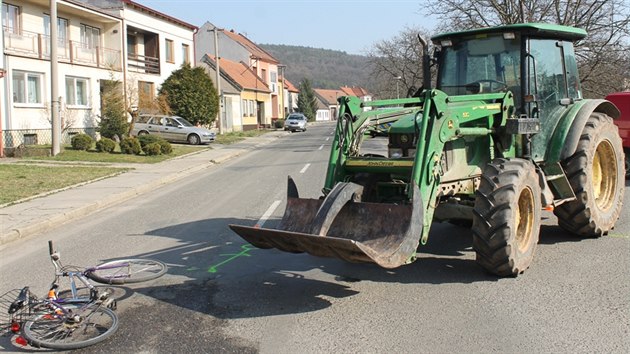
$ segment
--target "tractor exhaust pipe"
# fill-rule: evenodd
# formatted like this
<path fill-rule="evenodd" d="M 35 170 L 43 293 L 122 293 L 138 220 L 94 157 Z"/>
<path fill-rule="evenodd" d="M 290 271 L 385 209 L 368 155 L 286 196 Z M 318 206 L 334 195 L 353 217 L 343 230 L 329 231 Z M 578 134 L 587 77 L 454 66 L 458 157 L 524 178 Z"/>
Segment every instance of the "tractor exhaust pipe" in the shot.
<path fill-rule="evenodd" d="M 425 90 L 431 90 L 431 77 L 430 64 L 431 66 L 430 60 L 428 44 L 425 39 L 424 40 L 420 34 L 418 34 L 418 39 L 423 48 L 422 49 L 422 59 L 423 81 L 423 86 Z"/>

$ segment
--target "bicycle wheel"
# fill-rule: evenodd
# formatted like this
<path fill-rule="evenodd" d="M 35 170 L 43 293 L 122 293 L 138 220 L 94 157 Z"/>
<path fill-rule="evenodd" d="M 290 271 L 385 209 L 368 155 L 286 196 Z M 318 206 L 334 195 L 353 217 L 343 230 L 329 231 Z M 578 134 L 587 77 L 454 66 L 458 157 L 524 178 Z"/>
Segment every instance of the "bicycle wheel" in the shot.
<path fill-rule="evenodd" d="M 22 329 L 22 334 L 31 346 L 42 347 L 53 349 L 66 350 L 82 348 L 101 342 L 111 336 L 118 329 L 118 319 L 116 314 L 111 309 L 101 307 L 97 304 L 92 304 L 85 307 L 78 307 L 73 310 L 69 310 L 68 315 L 59 315 L 53 312 L 40 313 L 25 323 Z"/>
<path fill-rule="evenodd" d="M 116 284 L 137 283 L 158 278 L 165 274 L 167 270 L 166 264 L 160 261 L 148 259 L 121 259 L 104 263 L 86 271 L 86 276 L 94 281 L 105 284 Z"/>

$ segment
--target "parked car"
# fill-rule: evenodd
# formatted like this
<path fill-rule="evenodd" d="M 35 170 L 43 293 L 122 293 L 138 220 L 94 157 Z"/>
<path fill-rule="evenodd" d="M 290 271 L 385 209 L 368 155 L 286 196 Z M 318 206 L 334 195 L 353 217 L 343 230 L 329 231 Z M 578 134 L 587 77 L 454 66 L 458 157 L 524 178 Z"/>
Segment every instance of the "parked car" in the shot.
<path fill-rule="evenodd" d="M 284 130 L 293 132 L 298 131 L 306 131 L 307 127 L 307 117 L 300 113 L 292 113 L 286 118 L 284 125 Z"/>
<path fill-rule="evenodd" d="M 620 117 L 613 122 L 618 126 L 620 135 L 622 139 L 622 143 L 625 155 L 626 177 L 630 179 L 630 92 L 619 92 L 608 95 L 606 99 L 616 105 L 621 112 Z"/>
<path fill-rule="evenodd" d="M 139 136 L 149 134 L 159 136 L 170 142 L 188 143 L 194 145 L 209 143 L 215 140 L 215 133 L 205 128 L 195 126 L 184 118 L 176 116 L 154 115 L 140 115 L 135 122 L 130 135 Z"/>

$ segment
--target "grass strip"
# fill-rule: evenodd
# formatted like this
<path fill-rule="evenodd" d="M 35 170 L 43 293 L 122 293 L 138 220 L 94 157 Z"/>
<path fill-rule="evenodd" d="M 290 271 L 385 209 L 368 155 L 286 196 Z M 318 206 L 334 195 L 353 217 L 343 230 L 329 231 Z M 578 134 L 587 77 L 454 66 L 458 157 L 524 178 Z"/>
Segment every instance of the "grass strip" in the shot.
<path fill-rule="evenodd" d="M 42 166 L 11 164 L 0 164 L 0 205 L 2 205 L 47 192 L 126 171 L 129 169 L 120 168 L 87 166 Z"/>

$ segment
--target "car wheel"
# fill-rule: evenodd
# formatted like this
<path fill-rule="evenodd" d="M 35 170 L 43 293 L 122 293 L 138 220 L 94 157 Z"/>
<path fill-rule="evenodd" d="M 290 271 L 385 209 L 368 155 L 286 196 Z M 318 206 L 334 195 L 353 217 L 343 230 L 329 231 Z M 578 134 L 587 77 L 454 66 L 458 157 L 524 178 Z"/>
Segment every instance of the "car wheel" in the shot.
<path fill-rule="evenodd" d="M 138 136 L 142 136 L 150 134 L 146 131 L 140 131 L 138 134 Z"/>
<path fill-rule="evenodd" d="M 200 139 L 198 135 L 194 134 L 190 134 L 187 139 L 187 142 L 192 145 L 196 145 L 200 144 Z"/>

